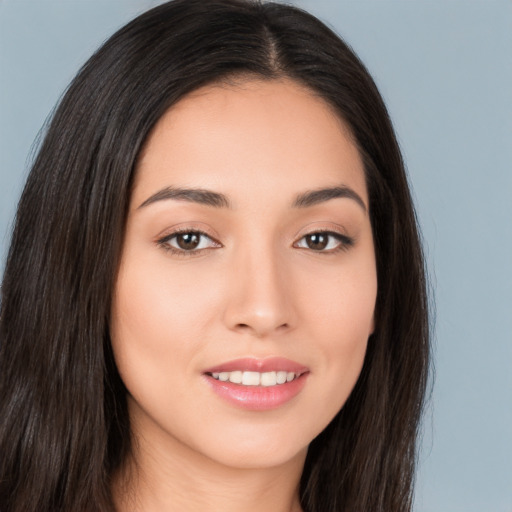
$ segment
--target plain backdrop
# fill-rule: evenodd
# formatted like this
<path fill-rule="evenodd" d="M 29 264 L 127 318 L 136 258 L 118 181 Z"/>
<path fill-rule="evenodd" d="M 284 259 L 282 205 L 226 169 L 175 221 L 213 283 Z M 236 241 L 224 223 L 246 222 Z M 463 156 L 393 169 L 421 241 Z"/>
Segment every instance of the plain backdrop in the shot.
<path fill-rule="evenodd" d="M 415 507 L 416 512 L 512 512 L 512 2 L 508 0 L 297 0 L 295 4 L 313 12 L 346 39 L 367 65 L 387 102 L 406 160 L 424 238 L 432 287 L 432 301 L 436 303 L 435 336 L 435 382 L 424 422 Z M 0 0 L 0 272 L 4 264 L 12 221 L 38 132 L 76 70 L 101 42 L 133 16 L 161 2 L 146 0 Z"/>

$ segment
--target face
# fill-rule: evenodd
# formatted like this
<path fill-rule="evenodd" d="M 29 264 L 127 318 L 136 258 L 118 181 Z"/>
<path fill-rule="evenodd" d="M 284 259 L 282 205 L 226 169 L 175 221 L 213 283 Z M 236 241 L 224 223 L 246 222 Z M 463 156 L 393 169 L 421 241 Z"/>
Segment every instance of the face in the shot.
<path fill-rule="evenodd" d="M 135 435 L 165 451 L 178 449 L 234 467 L 262 467 L 281 464 L 305 453 L 308 445 L 342 408 L 359 376 L 373 322 L 377 285 L 373 240 L 368 210 L 368 199 L 361 159 L 346 127 L 323 100 L 291 81 L 248 81 L 229 85 L 208 86 L 193 93 L 172 107 L 160 120 L 147 141 L 138 163 L 112 308 L 111 335 L 116 364 L 127 389 L 131 422 Z"/>

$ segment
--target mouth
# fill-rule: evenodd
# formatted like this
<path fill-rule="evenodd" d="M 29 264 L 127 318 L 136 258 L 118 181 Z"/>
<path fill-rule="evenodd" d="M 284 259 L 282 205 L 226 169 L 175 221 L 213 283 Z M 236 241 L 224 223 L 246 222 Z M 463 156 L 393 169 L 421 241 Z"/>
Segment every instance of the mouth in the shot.
<path fill-rule="evenodd" d="M 257 411 L 275 409 L 287 403 L 300 393 L 306 383 L 307 377 L 310 373 L 307 367 L 283 358 L 273 358 L 261 360 L 249 358 L 232 361 L 210 369 L 204 372 L 207 381 L 213 391 L 231 405 L 240 408 Z"/>

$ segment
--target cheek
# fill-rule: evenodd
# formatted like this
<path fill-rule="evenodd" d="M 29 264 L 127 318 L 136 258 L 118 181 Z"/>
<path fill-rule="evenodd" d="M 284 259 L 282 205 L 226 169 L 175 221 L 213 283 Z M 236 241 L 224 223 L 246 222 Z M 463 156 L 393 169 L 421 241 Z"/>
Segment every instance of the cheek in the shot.
<path fill-rule="evenodd" d="M 173 411 L 179 411 L 188 401 L 187 396 L 192 390 L 185 385 L 197 369 L 196 358 L 205 342 L 205 337 L 201 335 L 208 320 L 197 312 L 202 308 L 194 282 L 165 272 L 165 267 L 142 263 L 141 259 L 135 258 L 136 265 L 121 265 L 116 287 L 111 316 L 111 340 L 117 368 L 129 394 L 131 422 L 139 422 L 145 418 L 153 418 L 154 422 L 144 423 L 144 430 L 150 425 L 160 425 L 165 430 L 172 423 Z M 213 300 L 203 295 L 202 300 Z"/>
<path fill-rule="evenodd" d="M 114 356 L 121 376 L 127 388 L 133 394 L 137 387 L 132 384 L 136 382 L 147 383 L 159 381 L 159 374 L 172 367 L 183 356 L 178 343 L 173 344 L 170 333 L 180 329 L 180 323 L 187 320 L 179 309 L 180 302 L 174 300 L 169 304 L 169 293 L 157 268 L 146 265 L 136 258 L 140 265 L 121 265 L 116 285 L 111 316 L 111 337 Z M 188 347 L 185 343 L 180 347 Z"/>
<path fill-rule="evenodd" d="M 325 341 L 330 351 L 343 350 L 344 346 L 358 345 L 362 339 L 366 340 L 373 331 L 374 312 L 377 292 L 377 280 L 373 252 L 368 250 L 362 256 L 358 254 L 351 258 L 347 257 L 346 263 L 338 268 L 319 269 L 315 272 L 312 268 L 301 273 L 308 277 L 302 280 L 299 285 L 302 305 L 302 313 L 307 319 L 307 324 L 310 328 L 319 330 L 321 340 Z"/>
<path fill-rule="evenodd" d="M 323 405 L 319 406 L 318 414 L 323 416 L 325 424 L 340 410 L 350 394 L 358 379 L 364 362 L 368 340 L 374 329 L 374 311 L 377 292 L 377 279 L 372 257 L 367 263 L 359 265 L 347 265 L 346 269 L 337 273 L 329 279 L 321 279 L 317 275 L 317 284 L 322 286 L 310 287 L 308 307 L 303 310 L 308 316 L 309 339 L 315 341 L 316 350 L 314 355 L 318 357 L 317 366 L 321 375 L 316 376 L 323 387 L 321 392 Z"/>
<path fill-rule="evenodd" d="M 213 311 L 218 299 L 219 287 L 213 285 L 205 286 L 203 276 L 181 270 L 170 272 L 165 263 L 145 262 L 140 258 L 132 258 L 134 265 L 122 267 L 117 282 L 112 314 L 113 328 L 119 335 L 114 337 L 122 339 L 145 340 L 145 345 L 154 349 L 167 351 L 171 348 L 178 351 L 189 346 L 191 341 L 200 341 L 199 331 L 209 322 L 208 311 Z M 174 342 L 175 347 L 170 346 L 175 339 L 189 339 L 188 344 Z"/>

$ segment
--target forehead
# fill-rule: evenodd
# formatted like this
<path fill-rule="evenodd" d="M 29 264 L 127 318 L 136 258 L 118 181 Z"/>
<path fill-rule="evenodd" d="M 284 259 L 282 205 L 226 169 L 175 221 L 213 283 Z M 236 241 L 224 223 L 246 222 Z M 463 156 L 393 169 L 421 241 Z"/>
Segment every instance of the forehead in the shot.
<path fill-rule="evenodd" d="M 151 132 L 140 156 L 136 174 L 133 201 L 140 204 L 146 196 L 165 186 L 197 186 L 218 190 L 235 197 L 247 190 L 269 194 L 270 189 L 279 189 L 292 195 L 301 190 L 342 184 L 354 188 L 367 201 L 363 167 L 359 153 L 347 126 L 327 103 L 308 89 L 290 80 L 247 80 L 234 83 L 209 85 L 191 93 L 170 108 L 162 117 Z"/>

